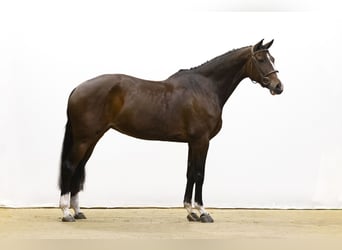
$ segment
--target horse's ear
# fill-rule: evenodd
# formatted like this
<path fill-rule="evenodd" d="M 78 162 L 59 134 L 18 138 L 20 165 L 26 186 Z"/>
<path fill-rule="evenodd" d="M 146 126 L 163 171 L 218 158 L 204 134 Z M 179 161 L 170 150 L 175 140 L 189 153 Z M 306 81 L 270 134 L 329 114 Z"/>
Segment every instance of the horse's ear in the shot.
<path fill-rule="evenodd" d="M 273 43 L 274 41 L 274 39 L 273 39 L 268 43 L 263 45 L 263 49 L 269 49 Z"/>
<path fill-rule="evenodd" d="M 259 50 L 262 49 L 263 45 L 262 44 L 264 39 L 262 39 L 262 40 L 253 46 L 253 50 L 254 52 Z"/>

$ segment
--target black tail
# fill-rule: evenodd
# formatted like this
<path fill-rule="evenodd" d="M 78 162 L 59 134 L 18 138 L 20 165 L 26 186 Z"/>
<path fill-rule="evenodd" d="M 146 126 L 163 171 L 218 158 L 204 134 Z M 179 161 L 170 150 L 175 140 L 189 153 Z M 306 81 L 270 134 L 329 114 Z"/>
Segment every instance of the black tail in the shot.
<path fill-rule="evenodd" d="M 72 134 L 72 130 L 70 121 L 68 120 L 65 128 L 65 132 L 63 144 L 61 156 L 60 168 L 59 185 L 59 186 L 62 191 L 64 184 L 63 172 L 65 171 L 65 168 L 63 168 L 63 165 L 67 163 L 66 162 L 72 148 L 73 143 Z"/>

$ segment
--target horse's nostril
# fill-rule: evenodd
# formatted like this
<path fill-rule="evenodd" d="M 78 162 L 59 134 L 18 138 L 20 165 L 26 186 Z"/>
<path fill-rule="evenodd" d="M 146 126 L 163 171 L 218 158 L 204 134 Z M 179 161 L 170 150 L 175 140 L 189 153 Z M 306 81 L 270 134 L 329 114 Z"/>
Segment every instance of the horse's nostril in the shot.
<path fill-rule="evenodd" d="M 269 89 L 272 95 L 278 95 L 282 93 L 283 91 L 283 86 L 281 82 L 279 83 L 275 86 L 274 85 L 271 89 L 270 87 Z"/>
<path fill-rule="evenodd" d="M 281 91 L 279 92 L 283 91 L 283 87 L 282 83 L 280 83 L 276 85 L 276 90 Z"/>
<path fill-rule="evenodd" d="M 275 88 L 275 92 L 278 94 L 281 94 L 283 91 L 283 87 L 282 83 L 278 83 Z"/>

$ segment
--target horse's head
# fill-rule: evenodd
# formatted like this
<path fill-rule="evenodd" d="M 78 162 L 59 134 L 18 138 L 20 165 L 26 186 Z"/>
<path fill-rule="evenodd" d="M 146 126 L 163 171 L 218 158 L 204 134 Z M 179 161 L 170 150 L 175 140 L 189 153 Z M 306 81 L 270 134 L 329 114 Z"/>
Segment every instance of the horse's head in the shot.
<path fill-rule="evenodd" d="M 262 40 L 251 48 L 251 56 L 249 60 L 247 73 L 249 78 L 254 82 L 258 82 L 261 86 L 269 89 L 272 95 L 281 94 L 283 91 L 283 86 L 277 75 L 278 71 L 274 68 L 274 59 L 268 50 L 271 46 L 273 44 L 273 40 L 266 44 L 263 44 L 263 40 Z"/>

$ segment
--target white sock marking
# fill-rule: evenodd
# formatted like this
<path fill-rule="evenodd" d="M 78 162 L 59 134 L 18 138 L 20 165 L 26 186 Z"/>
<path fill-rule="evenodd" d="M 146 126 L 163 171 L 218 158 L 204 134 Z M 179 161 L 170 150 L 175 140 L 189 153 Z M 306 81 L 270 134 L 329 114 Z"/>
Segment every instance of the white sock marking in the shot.
<path fill-rule="evenodd" d="M 81 213 L 80 212 L 79 199 L 79 195 L 77 192 L 77 194 L 71 197 L 70 204 L 71 208 L 74 210 L 75 214 Z"/>
<path fill-rule="evenodd" d="M 189 215 L 190 214 L 192 213 L 192 204 L 190 203 L 184 202 L 184 206 L 186 209 Z"/>
<path fill-rule="evenodd" d="M 199 205 L 199 204 L 195 202 L 194 207 L 198 210 L 201 215 L 204 214 L 209 214 L 205 209 L 204 207 Z"/>
<path fill-rule="evenodd" d="M 70 193 L 66 193 L 68 194 L 61 195 L 60 200 L 60 208 L 61 208 L 63 213 L 63 217 L 67 217 L 72 215 L 71 214 L 69 210 L 70 204 Z"/>

